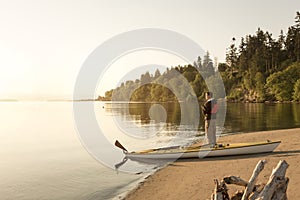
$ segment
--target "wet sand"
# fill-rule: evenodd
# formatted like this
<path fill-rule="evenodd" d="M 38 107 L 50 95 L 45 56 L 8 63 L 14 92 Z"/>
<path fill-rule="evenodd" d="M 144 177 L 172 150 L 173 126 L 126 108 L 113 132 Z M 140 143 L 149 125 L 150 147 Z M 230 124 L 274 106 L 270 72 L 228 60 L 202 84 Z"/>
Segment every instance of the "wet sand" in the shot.
<path fill-rule="evenodd" d="M 214 189 L 214 184 L 213 179 L 221 180 L 225 176 L 232 175 L 239 176 L 245 180 L 249 180 L 255 167 L 259 160 L 267 160 L 264 170 L 259 175 L 257 183 L 266 183 L 272 171 L 280 160 L 286 160 L 289 165 L 286 175 L 290 180 L 287 191 L 288 199 L 295 200 L 300 198 L 300 193 L 298 190 L 300 183 L 300 128 L 291 129 L 267 131 L 230 135 L 218 139 L 219 143 L 247 142 L 273 140 L 281 140 L 282 142 L 273 153 L 269 153 L 252 155 L 235 156 L 219 158 L 191 159 L 185 159 L 179 160 L 158 171 L 149 177 L 135 189 L 129 193 L 125 198 L 127 200 L 139 200 L 143 199 L 150 200 L 164 199 L 181 200 L 204 200 L 209 199 Z M 243 190 L 243 187 L 229 185 L 229 193 L 232 194 L 237 190 Z"/>

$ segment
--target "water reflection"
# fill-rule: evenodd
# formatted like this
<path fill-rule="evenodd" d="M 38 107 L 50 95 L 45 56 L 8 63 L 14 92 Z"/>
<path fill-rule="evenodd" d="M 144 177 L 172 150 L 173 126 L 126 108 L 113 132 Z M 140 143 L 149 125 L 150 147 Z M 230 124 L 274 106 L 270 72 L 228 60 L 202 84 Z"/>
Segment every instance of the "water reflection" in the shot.
<path fill-rule="evenodd" d="M 240 132 L 244 132 L 261 131 L 279 129 L 293 128 L 300 127 L 300 120 L 299 122 L 300 114 L 300 104 L 251 104 L 234 103 L 230 104 L 227 104 L 228 108 L 225 124 L 225 132 L 233 132 L 231 133 Z"/>
<path fill-rule="evenodd" d="M 269 103 L 271 104 L 235 103 L 229 103 L 228 102 L 224 127 L 217 127 L 225 133 L 247 132 L 291 128 L 300 127 L 300 103 L 281 104 Z M 201 113 L 190 112 L 182 121 L 181 109 L 188 109 L 189 104 L 185 104 L 181 105 L 177 102 L 168 102 L 166 103 L 159 103 L 160 106 L 164 108 L 166 117 L 161 113 L 161 108 L 157 107 L 158 111 L 152 113 L 152 117 L 149 113 L 154 103 L 113 103 L 106 107 L 106 111 L 116 115 L 121 115 L 125 121 L 133 121 L 142 125 L 153 124 L 164 122 L 166 123 L 166 130 L 178 130 L 179 125 L 181 124 L 185 125 L 185 128 L 194 130 L 195 124 L 195 118 L 199 117 L 197 131 L 202 132 L 204 131 L 203 125 L 204 119 Z M 224 108 L 220 105 L 220 112 Z M 188 108 L 180 108 L 180 106 L 185 106 Z M 129 112 L 126 111 L 128 105 Z M 198 111 L 201 111 L 200 106 Z"/>
<path fill-rule="evenodd" d="M 293 113 L 293 117 L 296 123 L 299 124 L 300 122 L 300 111 L 299 104 L 293 104 L 292 107 Z"/>
<path fill-rule="evenodd" d="M 139 140 L 139 142 L 130 142 L 131 138 L 123 143 L 126 145 L 132 143 L 131 150 L 137 150 L 162 147 L 177 145 L 187 145 L 196 140 L 203 139 L 204 130 L 203 126 L 204 122 L 203 115 L 199 113 L 190 112 L 182 121 L 182 110 L 188 108 L 189 104 L 181 104 L 177 102 L 169 102 L 165 103 L 105 103 L 105 111 L 110 115 L 120 117 L 126 124 L 124 125 L 140 135 L 146 135 L 148 140 Z M 249 132 L 270 130 L 300 127 L 300 104 L 274 104 L 228 103 L 227 108 L 221 103 L 218 111 L 226 113 L 225 123 L 224 126 L 217 124 L 217 132 L 221 133 L 232 133 Z M 133 166 L 136 161 L 124 159 L 114 166 L 121 169 Z M 155 168 L 166 164 L 166 160 L 161 163 L 154 159 L 154 163 L 138 162 L 141 165 L 146 165 Z M 199 118 L 197 126 L 195 126 L 195 117 Z M 198 112 L 202 111 L 199 108 Z"/>

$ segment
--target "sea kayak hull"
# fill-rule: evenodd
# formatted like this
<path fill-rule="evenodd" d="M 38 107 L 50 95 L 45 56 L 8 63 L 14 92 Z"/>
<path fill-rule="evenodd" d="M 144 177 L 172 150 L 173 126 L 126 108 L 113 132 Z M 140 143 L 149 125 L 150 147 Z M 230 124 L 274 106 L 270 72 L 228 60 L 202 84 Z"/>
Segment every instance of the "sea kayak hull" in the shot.
<path fill-rule="evenodd" d="M 226 156 L 243 155 L 247 155 L 254 154 L 271 152 L 278 147 L 281 142 L 279 141 L 271 142 L 269 141 L 264 142 L 241 143 L 227 144 L 223 144 L 217 147 L 213 148 L 209 148 L 201 146 L 194 148 L 179 148 L 181 147 L 169 149 L 165 148 L 161 149 L 151 149 L 143 151 L 137 152 L 124 152 L 128 158 L 139 159 L 139 158 L 144 159 L 167 159 L 190 158 L 194 158 L 215 157 Z"/>

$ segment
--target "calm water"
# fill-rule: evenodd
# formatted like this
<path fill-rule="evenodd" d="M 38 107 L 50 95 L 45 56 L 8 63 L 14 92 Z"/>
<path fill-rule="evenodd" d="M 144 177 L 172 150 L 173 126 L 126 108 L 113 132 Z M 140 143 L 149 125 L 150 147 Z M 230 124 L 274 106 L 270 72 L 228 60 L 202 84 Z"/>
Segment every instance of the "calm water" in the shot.
<path fill-rule="evenodd" d="M 1 122 L 0 133 L 0 185 L 0 199 L 16 199 L 20 200 L 31 199 L 110 199 L 129 189 L 132 185 L 146 174 L 137 175 L 130 173 L 123 173 L 122 170 L 129 171 L 145 171 L 150 172 L 156 166 L 128 161 L 119 167 L 119 173 L 95 160 L 84 148 L 77 134 L 73 114 L 73 102 L 0 102 L 0 118 Z M 156 109 L 165 108 L 165 114 L 157 115 L 153 112 L 149 114 L 152 104 L 144 104 L 138 103 L 134 104 L 95 102 L 95 112 L 100 128 L 108 135 L 104 135 L 113 143 L 115 139 L 120 139 L 128 149 L 132 150 L 178 144 L 184 144 L 203 136 L 202 117 L 198 127 L 191 126 L 188 122 L 180 125 L 180 112 L 179 105 L 171 104 L 164 104 Z M 226 133 L 245 132 L 300 127 L 300 104 L 228 104 L 224 128 L 217 129 Z M 118 152 L 111 162 L 116 164 L 122 161 L 123 153 L 117 149 L 112 149 L 111 152 Z M 84 104 L 93 104 L 93 102 L 78 102 Z"/>
<path fill-rule="evenodd" d="M 227 103 L 227 112 L 226 110 L 224 128 L 218 130 L 223 133 L 251 132 L 258 131 L 292 128 L 300 127 L 300 103 L 278 103 L 267 104 L 243 103 Z M 109 106 L 107 110 L 108 112 L 112 112 L 132 118 L 139 121 L 144 124 L 149 124 L 151 121 L 149 114 L 149 110 L 153 104 L 149 103 L 145 104 L 137 103 L 133 103 L 128 106 L 130 116 L 126 115 L 124 109 L 110 109 L 110 108 L 118 105 L 111 105 L 108 103 Z M 180 105 L 172 103 L 164 103 L 162 104 L 167 113 L 167 121 L 169 125 L 174 127 L 179 126 L 181 118 Z M 203 126 L 204 122 L 203 115 L 200 114 L 199 126 L 198 128 L 199 134 L 204 132 Z M 222 106 L 218 110 L 225 110 Z M 194 119 L 191 116 L 191 121 Z"/>
<path fill-rule="evenodd" d="M 11 200 L 57 199 L 70 200 L 78 199 L 82 200 L 91 199 L 110 199 L 126 190 L 126 186 L 132 183 L 142 176 L 123 173 L 117 173 L 113 170 L 102 165 L 90 156 L 82 145 L 76 133 L 72 110 L 72 103 L 68 102 L 16 102 L 10 103 L 0 102 L 0 121 L 1 119 L 0 136 L 0 199 Z"/>
<path fill-rule="evenodd" d="M 250 104 L 233 103 L 231 104 L 227 104 L 227 110 L 225 125 L 225 132 L 245 132 L 258 131 L 280 129 L 293 128 L 300 127 L 300 103 L 286 104 Z"/>

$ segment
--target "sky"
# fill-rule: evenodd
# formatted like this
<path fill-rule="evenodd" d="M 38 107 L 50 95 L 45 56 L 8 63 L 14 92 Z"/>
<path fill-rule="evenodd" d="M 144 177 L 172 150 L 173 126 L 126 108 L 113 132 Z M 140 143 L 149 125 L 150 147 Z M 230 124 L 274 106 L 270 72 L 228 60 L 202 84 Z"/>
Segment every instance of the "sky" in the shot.
<path fill-rule="evenodd" d="M 175 31 L 190 38 L 202 47 L 205 51 L 209 51 L 212 57 L 217 57 L 219 62 L 224 62 L 226 50 L 234 36 L 239 43 L 240 38 L 250 34 L 254 34 L 258 27 L 272 33 L 276 38 L 282 29 L 286 33 L 288 27 L 294 24 L 295 11 L 300 11 L 300 3 L 294 0 L 247 0 L 209 0 L 189 0 L 185 1 L 175 0 L 154 0 L 150 1 L 142 0 L 42 0 L 0 0 L 0 99 L 71 99 L 78 73 L 87 57 L 100 45 L 114 36 L 129 31 L 142 28 L 157 28 Z M 160 52 L 139 52 L 135 55 L 128 55 L 121 58 L 112 64 L 106 75 L 100 78 L 96 94 L 101 94 L 117 85 L 125 74 L 136 67 L 153 63 L 165 66 L 172 66 L 185 63 L 185 61 L 175 56 Z M 81 98 L 91 98 L 86 95 Z"/>

